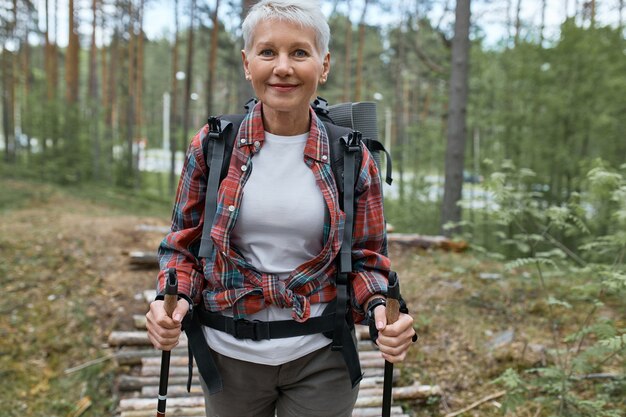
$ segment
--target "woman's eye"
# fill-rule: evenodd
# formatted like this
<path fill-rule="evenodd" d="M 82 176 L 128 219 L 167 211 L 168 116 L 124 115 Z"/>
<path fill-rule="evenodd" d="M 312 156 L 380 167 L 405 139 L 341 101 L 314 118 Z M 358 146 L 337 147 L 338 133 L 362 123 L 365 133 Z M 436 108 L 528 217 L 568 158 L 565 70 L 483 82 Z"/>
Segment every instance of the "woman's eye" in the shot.
<path fill-rule="evenodd" d="M 265 49 L 260 52 L 259 55 L 266 57 L 274 56 L 273 55 L 273 51 L 269 49 Z"/>
<path fill-rule="evenodd" d="M 298 57 L 299 58 L 307 57 L 308 55 L 308 54 L 305 50 L 299 49 L 294 52 L 294 56 Z"/>

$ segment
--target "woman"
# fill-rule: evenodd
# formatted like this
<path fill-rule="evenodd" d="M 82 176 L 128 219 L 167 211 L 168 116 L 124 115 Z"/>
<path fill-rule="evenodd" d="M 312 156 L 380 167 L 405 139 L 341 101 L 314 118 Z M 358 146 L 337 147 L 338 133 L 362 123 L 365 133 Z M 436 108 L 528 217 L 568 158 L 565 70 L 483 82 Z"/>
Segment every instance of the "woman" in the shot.
<path fill-rule="evenodd" d="M 178 271 L 180 299 L 172 318 L 166 317 L 161 300 L 153 301 L 147 314 L 149 338 L 157 349 L 170 350 L 177 345 L 181 329 L 181 321 L 193 300 L 211 313 L 229 317 L 267 322 L 286 320 L 301 323 L 321 315 L 336 295 L 334 279 L 344 217 L 338 205 L 337 189 L 328 158 L 328 138 L 322 124 L 310 107 L 319 85 L 326 82 L 330 69 L 329 28 L 317 2 L 309 0 L 261 0 L 250 11 L 243 24 L 244 47 L 242 58 L 246 79 L 251 82 L 259 102 L 243 121 L 233 149 L 228 175 L 220 185 L 217 211 L 211 233 L 215 251 L 210 259 L 198 259 L 197 252 L 202 229 L 207 170 L 201 140 L 206 126 L 192 140 L 178 190 L 171 231 L 159 248 L 161 271 L 157 287 L 161 292 L 164 286 L 163 271 L 173 267 Z M 241 339 L 217 328 L 203 327 L 213 358 L 223 379 L 223 391 L 209 396 L 205 385 L 207 416 L 279 416 L 308 417 L 351 416 L 359 386 L 353 388 L 342 355 L 330 349 L 331 340 L 321 333 L 266 340 Z M 379 175 L 371 155 L 364 149 L 355 192 L 356 202 L 352 256 L 354 269 L 350 277 L 352 314 L 356 321 L 363 322 L 369 305 L 379 332 L 377 343 L 383 357 L 390 362 L 402 362 L 415 334 L 410 315 L 402 314 L 396 323 L 387 326 L 383 305 L 377 300 L 385 297 L 390 264 L 388 258 L 381 254 L 385 238 Z"/>

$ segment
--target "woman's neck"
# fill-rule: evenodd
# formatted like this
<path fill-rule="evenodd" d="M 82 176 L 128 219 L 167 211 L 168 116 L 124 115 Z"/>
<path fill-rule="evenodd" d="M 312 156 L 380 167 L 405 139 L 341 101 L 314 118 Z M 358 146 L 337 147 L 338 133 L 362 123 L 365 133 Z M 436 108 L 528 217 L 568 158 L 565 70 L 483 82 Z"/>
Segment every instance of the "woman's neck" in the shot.
<path fill-rule="evenodd" d="M 310 130 L 310 113 L 307 106 L 306 112 L 302 111 L 294 112 L 280 112 L 269 109 L 263 108 L 263 116 L 264 130 L 270 133 L 281 136 L 293 136 L 305 133 Z"/>

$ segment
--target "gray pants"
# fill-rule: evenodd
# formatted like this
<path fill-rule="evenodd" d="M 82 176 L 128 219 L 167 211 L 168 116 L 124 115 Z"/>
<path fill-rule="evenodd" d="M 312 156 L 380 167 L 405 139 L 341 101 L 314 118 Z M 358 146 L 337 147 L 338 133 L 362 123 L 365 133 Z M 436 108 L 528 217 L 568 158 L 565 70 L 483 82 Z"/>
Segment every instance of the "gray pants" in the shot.
<path fill-rule="evenodd" d="M 350 417 L 358 394 L 358 387 L 352 389 L 346 365 L 340 352 L 332 351 L 328 346 L 303 357 L 279 366 L 262 365 L 233 359 L 211 351 L 223 380 L 224 391 L 210 396 L 206 386 L 201 380 L 205 396 L 206 417 Z"/>

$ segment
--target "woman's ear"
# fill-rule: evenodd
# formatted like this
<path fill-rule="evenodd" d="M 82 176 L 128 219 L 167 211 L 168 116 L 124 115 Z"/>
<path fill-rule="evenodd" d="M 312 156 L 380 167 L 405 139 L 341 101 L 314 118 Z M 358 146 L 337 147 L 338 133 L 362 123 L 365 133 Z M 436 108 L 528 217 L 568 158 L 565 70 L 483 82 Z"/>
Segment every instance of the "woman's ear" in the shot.
<path fill-rule="evenodd" d="M 330 51 L 329 53 L 328 51 L 323 60 L 323 68 L 322 77 L 323 79 L 327 79 L 329 73 L 330 67 Z"/>
<path fill-rule="evenodd" d="M 251 80 L 251 76 L 249 70 L 249 64 L 247 58 L 247 56 L 245 50 L 241 50 L 242 62 L 245 76 L 246 80 Z"/>

